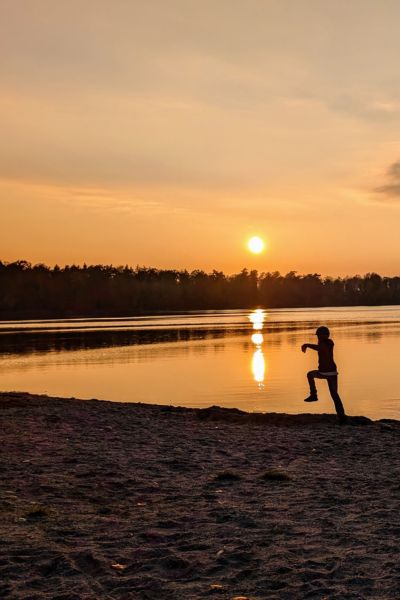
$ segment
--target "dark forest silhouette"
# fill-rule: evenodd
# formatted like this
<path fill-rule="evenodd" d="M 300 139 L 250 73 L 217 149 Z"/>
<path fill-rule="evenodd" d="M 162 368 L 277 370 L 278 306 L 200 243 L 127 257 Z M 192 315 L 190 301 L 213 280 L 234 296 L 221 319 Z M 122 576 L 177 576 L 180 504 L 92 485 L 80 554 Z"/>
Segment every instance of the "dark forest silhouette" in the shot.
<path fill-rule="evenodd" d="M 243 269 L 240 273 L 229 276 L 215 270 L 209 273 L 199 270 L 164 270 L 153 268 L 103 265 L 51 267 L 41 264 L 32 265 L 26 261 L 21 260 L 12 263 L 0 262 L 0 319 L 90 316 L 124 316 L 162 311 L 182 311 L 186 310 L 251 308 L 261 306 L 268 308 L 400 304 L 400 277 L 382 277 L 374 272 L 366 275 L 339 278 L 323 277 L 318 274 L 300 275 L 293 271 L 283 275 L 278 272 L 259 273 L 254 270 Z"/>

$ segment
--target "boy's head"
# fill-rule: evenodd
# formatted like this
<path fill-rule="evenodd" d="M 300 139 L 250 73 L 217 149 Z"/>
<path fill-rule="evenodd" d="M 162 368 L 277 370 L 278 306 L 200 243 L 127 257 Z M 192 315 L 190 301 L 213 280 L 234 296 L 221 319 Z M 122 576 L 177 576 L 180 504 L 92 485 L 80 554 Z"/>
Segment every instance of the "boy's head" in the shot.
<path fill-rule="evenodd" d="M 330 333 L 329 329 L 325 326 L 321 326 L 317 328 L 316 333 L 318 339 L 327 339 L 330 337 Z"/>

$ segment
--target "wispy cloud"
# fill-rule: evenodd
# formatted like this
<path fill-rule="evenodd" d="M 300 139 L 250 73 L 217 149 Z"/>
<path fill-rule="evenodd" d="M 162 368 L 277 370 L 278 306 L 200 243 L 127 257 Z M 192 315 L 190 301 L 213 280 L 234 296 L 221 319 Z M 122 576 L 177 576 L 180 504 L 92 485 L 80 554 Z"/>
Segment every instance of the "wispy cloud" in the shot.
<path fill-rule="evenodd" d="M 395 200 L 400 200 L 400 159 L 391 164 L 387 170 L 386 175 L 386 181 L 383 185 L 376 187 L 374 191 L 388 198 Z"/>

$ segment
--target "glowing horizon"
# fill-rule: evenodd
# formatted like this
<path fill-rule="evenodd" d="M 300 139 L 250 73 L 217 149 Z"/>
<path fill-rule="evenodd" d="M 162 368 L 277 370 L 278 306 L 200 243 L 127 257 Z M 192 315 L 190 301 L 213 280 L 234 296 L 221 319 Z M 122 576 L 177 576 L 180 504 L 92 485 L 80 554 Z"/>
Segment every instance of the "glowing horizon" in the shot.
<path fill-rule="evenodd" d="M 76 0 L 44 1 L 22 4 L 4 0 L 1 33 L 0 71 L 2 144 L 0 148 L 1 261 L 22 259 L 49 264 L 137 264 L 162 268 L 215 269 L 234 274 L 244 267 L 266 271 L 349 275 L 374 271 L 386 275 L 398 274 L 397 256 L 400 250 L 397 222 L 400 208 L 400 143 L 395 132 L 400 121 L 398 70 L 400 5 L 389 0 L 356 0 L 352 3 L 310 2 L 227 2 L 182 3 L 178 0 L 128 3 L 106 0 L 95 9 Z M 245 243 L 256 232 L 267 233 L 268 251 L 251 257 Z"/>

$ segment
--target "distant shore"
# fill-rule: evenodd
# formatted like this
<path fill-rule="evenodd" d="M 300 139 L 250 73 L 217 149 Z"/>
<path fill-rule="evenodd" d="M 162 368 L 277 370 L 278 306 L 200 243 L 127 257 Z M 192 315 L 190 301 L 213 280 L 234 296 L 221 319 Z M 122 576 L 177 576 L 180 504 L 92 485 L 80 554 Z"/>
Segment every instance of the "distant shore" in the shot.
<path fill-rule="evenodd" d="M 316 272 L 300 274 L 292 270 L 283 275 L 279 271 L 261 272 L 244 268 L 233 274 L 226 274 L 216 269 L 207 272 L 199 268 L 189 271 L 185 268 L 165 269 L 155 267 L 102 264 L 50 266 L 40 263 L 35 265 L 26 260 L 10 262 L 0 260 L 0 319 L 33 319 L 108 318 L 181 311 L 252 310 L 257 307 L 274 308 L 308 308 L 400 305 L 400 280 L 399 276 L 389 277 L 370 272 L 362 276 L 358 275 L 337 277 L 322 276 Z"/>
<path fill-rule="evenodd" d="M 338 427 L 335 415 L 249 414 L 233 409 L 191 409 L 152 405 L 55 398 L 18 393 L 4 393 L 0 395 L 1 434 L 0 533 L 0 597 L 14 599 L 89 600 L 107 598 L 126 600 L 193 600 L 212 597 L 228 600 L 242 596 L 251 600 L 313 598 L 345 599 L 358 598 L 397 598 L 400 582 L 398 567 L 399 444 L 400 422 L 352 417 L 348 426 Z"/>

